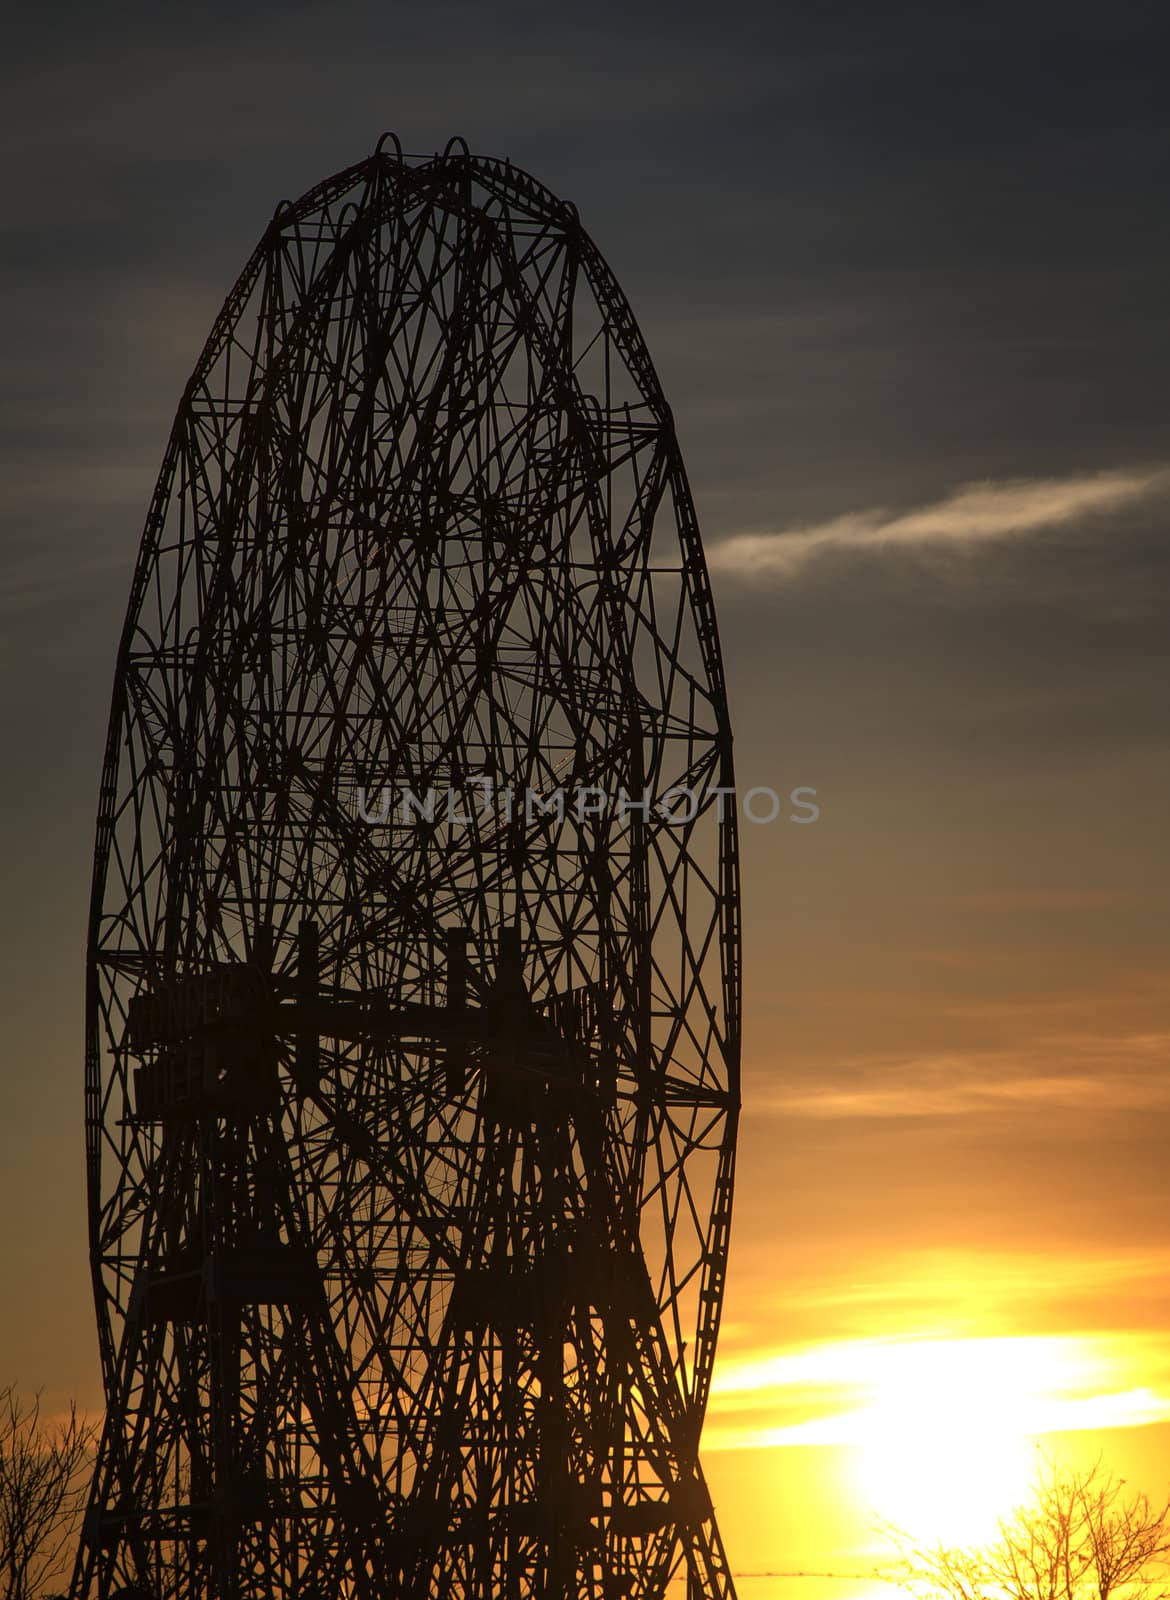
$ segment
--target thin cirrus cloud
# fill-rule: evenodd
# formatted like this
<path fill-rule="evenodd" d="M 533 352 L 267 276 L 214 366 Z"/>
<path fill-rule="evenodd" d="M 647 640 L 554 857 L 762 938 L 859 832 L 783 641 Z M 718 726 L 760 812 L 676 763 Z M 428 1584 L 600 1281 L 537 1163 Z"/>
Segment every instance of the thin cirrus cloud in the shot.
<path fill-rule="evenodd" d="M 964 1116 L 980 1113 L 1017 1112 L 1031 1106 L 1047 1111 L 1143 1111 L 1163 1109 L 1170 1104 L 1170 1085 L 1166 1083 L 1165 1063 L 1170 1052 L 1170 1034 L 1153 1032 L 1096 1039 L 1070 1038 L 1045 1040 L 1028 1052 L 996 1051 L 946 1053 L 907 1060 L 872 1059 L 843 1064 L 837 1081 L 797 1085 L 765 1098 L 763 1109 L 774 1114 L 821 1119 L 889 1119 Z"/>
<path fill-rule="evenodd" d="M 981 1410 L 994 1409 L 1003 1430 L 1033 1435 L 1106 1428 L 1146 1426 L 1170 1420 L 1170 1376 L 1160 1341 L 1154 1336 L 1125 1331 L 1093 1335 L 851 1340 L 794 1350 L 764 1350 L 722 1366 L 714 1380 L 704 1444 L 708 1450 L 767 1448 L 807 1445 L 863 1445 L 916 1418 L 921 1426 L 926 1401 L 935 1400 L 939 1414 L 953 1416 L 965 1396 Z"/>
<path fill-rule="evenodd" d="M 1120 469 L 1056 478 L 975 482 L 963 485 L 934 503 L 901 514 L 875 508 L 775 533 L 742 533 L 715 544 L 708 558 L 712 569 L 733 577 L 783 580 L 792 577 L 817 556 L 829 552 L 943 547 L 970 549 L 998 541 L 1027 536 L 1119 512 L 1142 501 L 1170 495 L 1170 469 L 1162 465 L 1141 469 Z"/>
<path fill-rule="evenodd" d="M 829 1270 L 800 1289 L 786 1284 L 782 1306 L 793 1312 L 811 1312 L 821 1324 L 845 1325 L 856 1312 L 871 1335 L 878 1328 L 967 1330 L 988 1335 L 1010 1333 L 1024 1298 L 1041 1321 L 1050 1324 L 1073 1305 L 1077 1319 L 1092 1321 L 1103 1303 L 1163 1301 L 1170 1278 L 1170 1248 L 1133 1246 L 1119 1250 L 1054 1251 L 926 1246 L 859 1263 L 856 1275 L 844 1282 Z M 754 1319 L 744 1323 L 741 1344 L 754 1340 L 758 1326 L 774 1327 L 781 1308 L 774 1287 L 761 1297 Z"/>

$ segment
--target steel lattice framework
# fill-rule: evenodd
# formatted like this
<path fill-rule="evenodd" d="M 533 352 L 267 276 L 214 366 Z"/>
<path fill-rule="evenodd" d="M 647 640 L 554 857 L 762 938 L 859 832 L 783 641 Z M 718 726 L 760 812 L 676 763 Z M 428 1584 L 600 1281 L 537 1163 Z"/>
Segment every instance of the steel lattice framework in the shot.
<path fill-rule="evenodd" d="M 145 527 L 118 663 L 102 783 L 89 942 L 86 1091 L 91 1249 L 108 1411 L 74 1583 L 74 1597 L 554 1597 L 728 1596 L 734 1592 L 697 1455 L 726 1271 L 738 1100 L 739 946 L 736 836 L 729 721 L 709 582 L 671 415 L 626 300 L 573 210 L 509 163 L 472 156 L 458 140 L 433 159 L 407 158 L 386 138 L 374 155 L 279 209 L 228 298 L 183 395 Z"/>

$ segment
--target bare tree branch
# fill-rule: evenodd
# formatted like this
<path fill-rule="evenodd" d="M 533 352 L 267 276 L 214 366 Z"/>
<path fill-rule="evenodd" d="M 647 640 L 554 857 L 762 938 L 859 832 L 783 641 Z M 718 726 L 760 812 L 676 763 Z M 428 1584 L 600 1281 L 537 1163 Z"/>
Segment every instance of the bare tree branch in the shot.
<path fill-rule="evenodd" d="M 71 1402 L 68 1416 L 52 1425 L 43 1419 L 40 1394 L 23 1399 L 12 1385 L 0 1389 L 0 1590 L 5 1600 L 33 1600 L 45 1584 L 62 1577 L 86 1490 L 89 1467 L 95 1441 L 95 1430 Z"/>
<path fill-rule="evenodd" d="M 884 1530 L 900 1555 L 895 1576 L 919 1600 L 1106 1600 L 1124 1590 L 1127 1600 L 1170 1600 L 1164 1570 L 1170 1557 L 1170 1499 L 1158 1505 L 1143 1493 L 1125 1493 L 1125 1482 L 1104 1471 L 1100 1458 L 1089 1468 L 1077 1470 L 1043 1460 L 1030 1501 L 1000 1523 L 998 1538 L 979 1550 L 927 1545 L 890 1526 Z"/>

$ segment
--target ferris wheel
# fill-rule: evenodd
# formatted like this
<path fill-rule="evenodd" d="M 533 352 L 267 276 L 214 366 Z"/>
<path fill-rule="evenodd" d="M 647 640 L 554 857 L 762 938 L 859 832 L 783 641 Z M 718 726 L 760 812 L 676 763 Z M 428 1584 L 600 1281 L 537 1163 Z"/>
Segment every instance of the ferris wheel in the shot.
<path fill-rule="evenodd" d="M 458 140 L 433 159 L 409 158 L 387 137 L 372 156 L 279 208 L 223 306 L 183 395 L 145 526 L 118 661 L 102 781 L 89 940 L 86 1096 L 91 1247 L 107 1414 L 74 1583 L 76 1600 L 316 1597 L 659 1597 L 683 1581 L 692 1596 L 734 1593 L 698 1454 L 726 1273 L 738 1101 L 739 895 L 730 726 L 710 586 L 672 417 L 627 302 L 573 209 L 507 162 L 473 156 Z"/>

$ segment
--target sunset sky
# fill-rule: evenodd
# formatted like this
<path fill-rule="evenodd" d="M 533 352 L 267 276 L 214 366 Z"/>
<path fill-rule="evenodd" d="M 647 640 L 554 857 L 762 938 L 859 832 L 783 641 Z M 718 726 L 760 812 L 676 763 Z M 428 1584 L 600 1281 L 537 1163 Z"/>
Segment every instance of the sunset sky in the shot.
<path fill-rule="evenodd" d="M 116 644 L 141 525 L 177 400 L 219 304 L 278 201 L 367 153 L 384 127 L 421 152 L 462 133 L 473 150 L 508 156 L 575 204 L 633 303 L 673 407 L 704 530 L 729 675 L 740 784 L 816 788 L 820 820 L 744 827 L 745 1077 L 733 1260 L 704 1455 L 735 1570 L 865 1572 L 880 1556 L 876 1520 L 974 1537 L 1044 1448 L 1105 1457 L 1154 1492 L 1170 1483 L 1170 849 L 1170 434 L 1170 106 L 1165 8 L 1152 4 L 715 7 L 453 5 L 207 8 L 47 8 L 5 24 L 0 342 L 4 898 L 0 906 L 6 1051 L 0 1101 L 0 1379 L 101 1403 L 85 1255 L 81 1079 L 84 938 L 97 785 Z"/>

